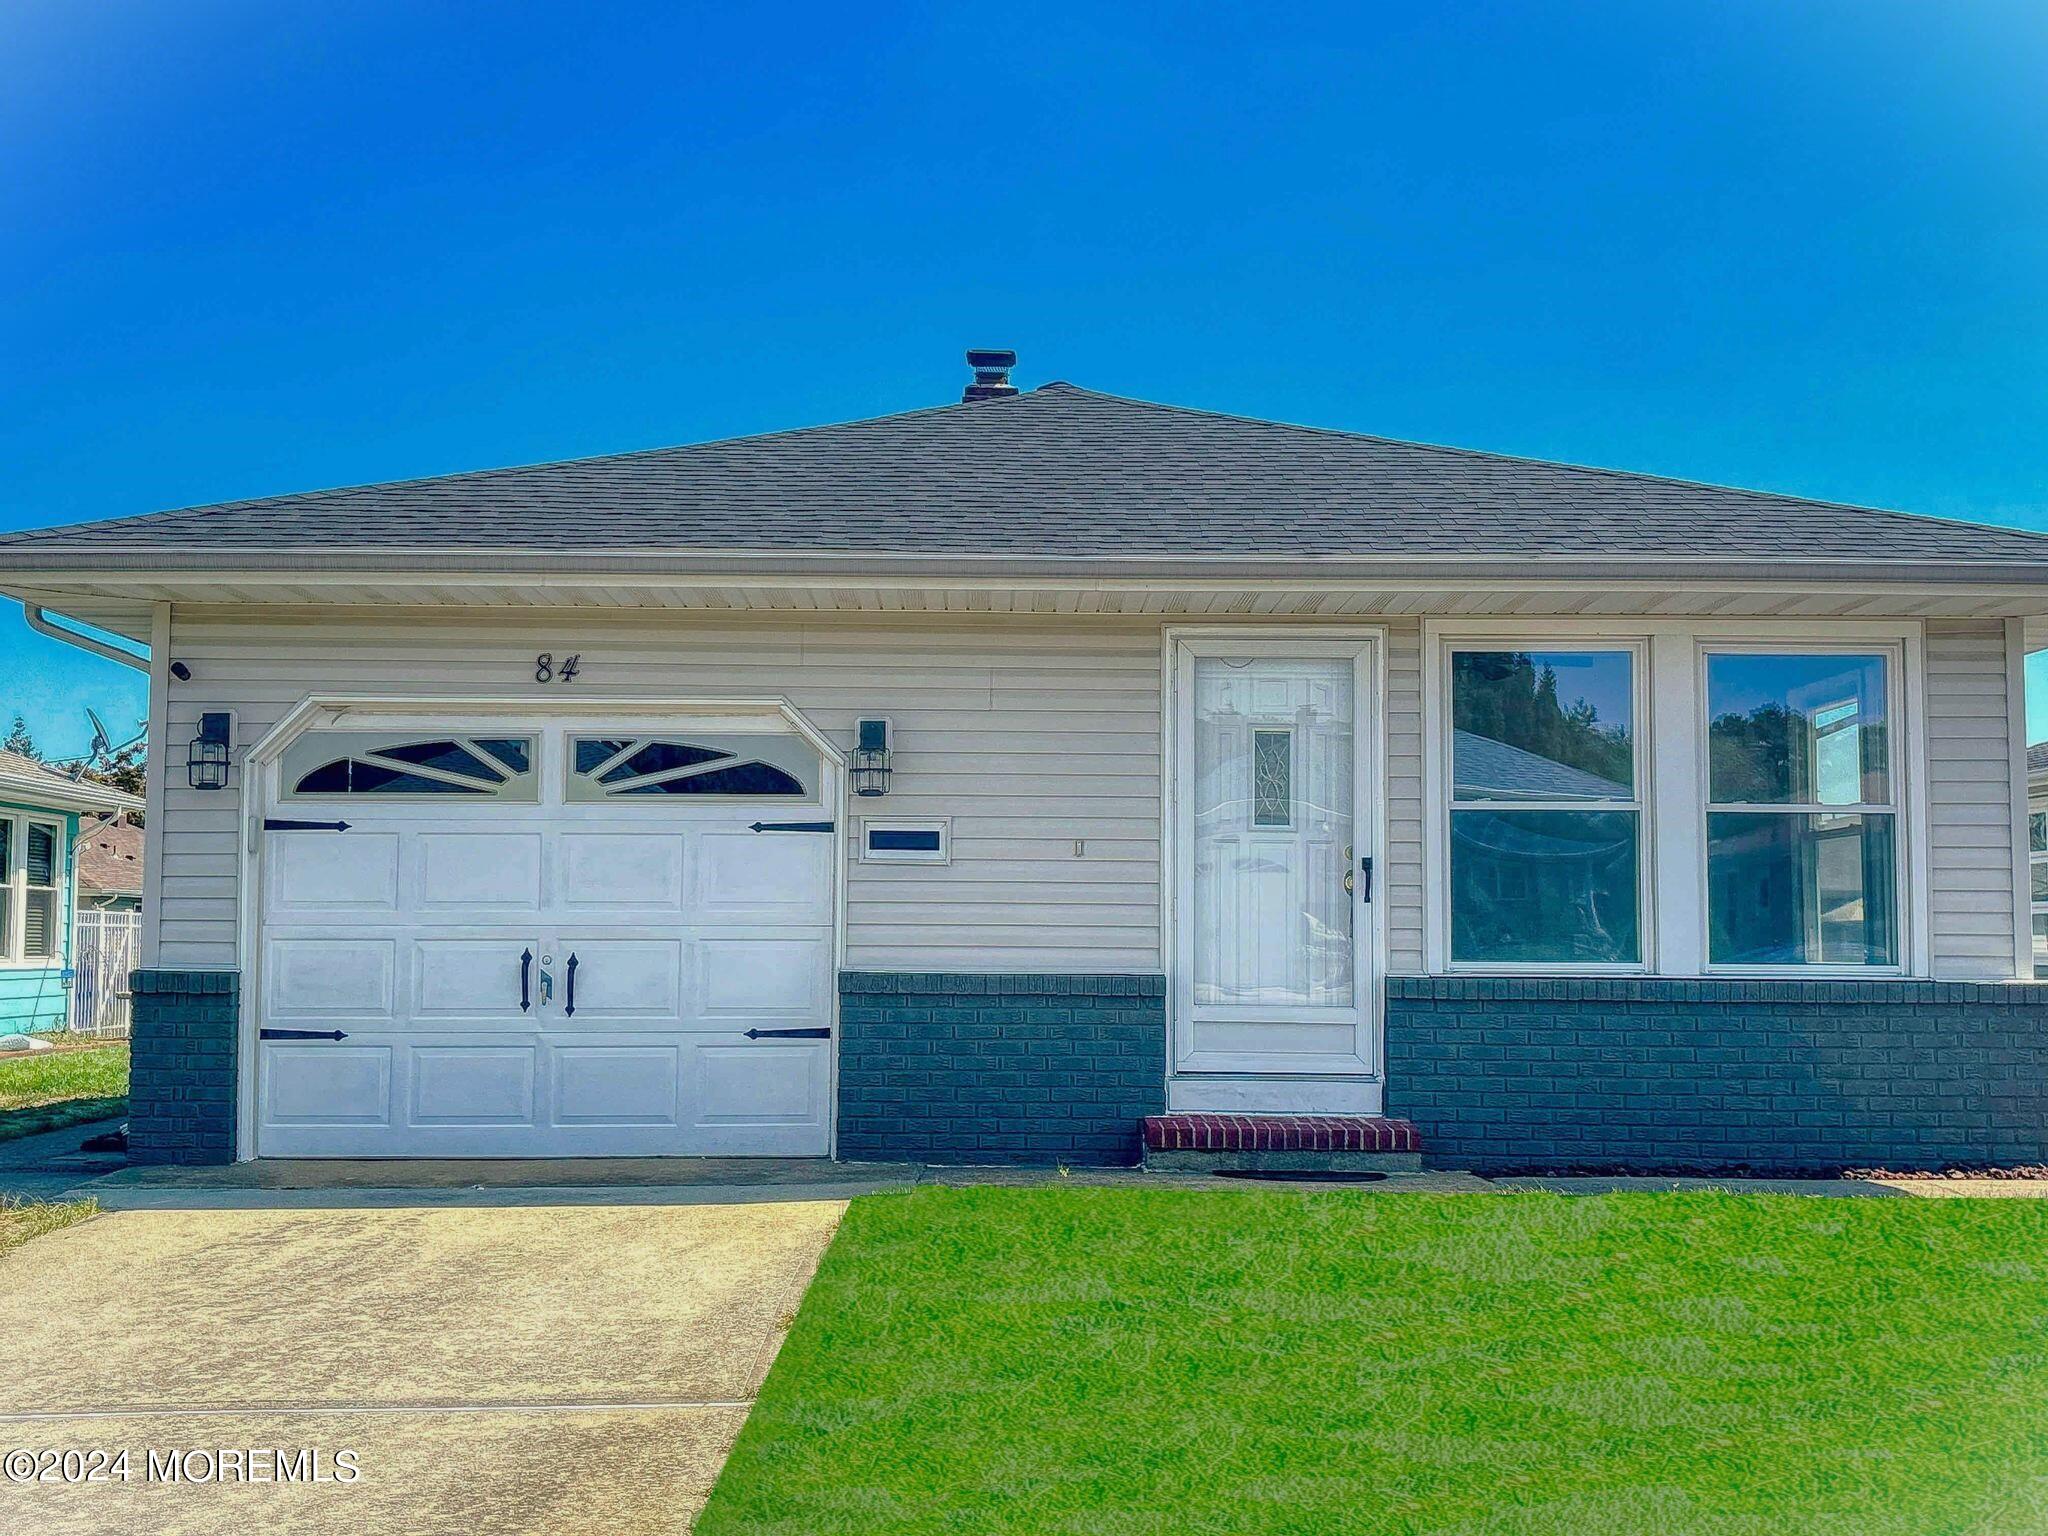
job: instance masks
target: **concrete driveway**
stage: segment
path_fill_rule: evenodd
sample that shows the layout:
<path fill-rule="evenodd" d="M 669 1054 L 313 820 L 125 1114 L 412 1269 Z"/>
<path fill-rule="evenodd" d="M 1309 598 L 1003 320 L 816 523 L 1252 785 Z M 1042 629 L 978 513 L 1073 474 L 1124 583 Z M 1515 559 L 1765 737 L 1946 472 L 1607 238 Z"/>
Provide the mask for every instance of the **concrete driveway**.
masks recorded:
<path fill-rule="evenodd" d="M 0 1354 L 0 1451 L 129 1452 L 125 1481 L 0 1486 L 0 1530 L 42 1533 L 132 1532 L 682 1532 L 700 1509 L 844 1207 L 839 1200 L 748 1204 L 117 1211 L 31 1242 L 0 1262 L 0 1301 L 8 1312 Z M 162 1476 L 167 1452 L 179 1461 L 177 1481 Z M 76 1457 L 52 1476 L 92 1470 Z M 279 1480 L 280 1471 L 331 1481 Z"/>

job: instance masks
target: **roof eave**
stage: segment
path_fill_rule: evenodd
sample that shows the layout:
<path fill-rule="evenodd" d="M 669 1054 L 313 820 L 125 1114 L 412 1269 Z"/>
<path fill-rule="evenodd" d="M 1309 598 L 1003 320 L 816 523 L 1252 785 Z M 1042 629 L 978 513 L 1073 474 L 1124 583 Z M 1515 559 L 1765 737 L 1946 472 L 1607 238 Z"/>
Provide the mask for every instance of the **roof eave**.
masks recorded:
<path fill-rule="evenodd" d="M 97 811 L 138 811 L 144 809 L 143 798 L 113 788 L 84 781 L 57 780 L 47 776 L 22 774 L 0 770 L 0 799 L 60 810 Z"/>
<path fill-rule="evenodd" d="M 1956 560 L 1673 556 L 1666 554 L 1352 554 L 1319 556 L 1186 553 L 1096 555 L 747 550 L 558 551 L 436 546 L 366 551 L 212 547 L 202 551 L 0 551 L 0 587 L 30 591 L 88 572 L 104 585 L 176 575 L 243 584 L 305 584 L 310 580 L 372 580 L 389 584 L 504 581 L 643 580 L 669 584 L 711 578 L 822 576 L 845 582 L 880 577 L 968 576 L 1047 580 L 1343 581 L 1367 586 L 1400 580 L 1439 580 L 1451 572 L 1496 582 L 1647 580 L 1725 584 L 1730 581 L 2048 586 L 2048 554 L 2039 560 Z"/>

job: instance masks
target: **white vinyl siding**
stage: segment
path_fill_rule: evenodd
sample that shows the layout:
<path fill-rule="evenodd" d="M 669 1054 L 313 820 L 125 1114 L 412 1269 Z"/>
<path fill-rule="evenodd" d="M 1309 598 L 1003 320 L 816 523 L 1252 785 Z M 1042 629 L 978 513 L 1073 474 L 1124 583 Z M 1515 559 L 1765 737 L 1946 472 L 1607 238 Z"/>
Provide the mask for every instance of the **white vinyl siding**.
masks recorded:
<path fill-rule="evenodd" d="M 564 692 L 657 698 L 785 696 L 844 749 L 864 714 L 894 720 L 896 776 L 886 799 L 852 804 L 850 838 L 861 814 L 952 819 L 950 866 L 863 863 L 849 846 L 847 962 L 855 968 L 988 971 L 1159 971 L 1161 669 L 1163 617 L 864 616 L 582 612 L 462 613 L 180 608 L 167 652 L 193 669 L 190 683 L 169 682 L 161 859 L 148 876 L 160 901 L 162 966 L 234 966 L 244 753 L 306 693 L 407 693 L 549 701 Z M 2016 840 L 2002 622 L 1941 619 L 1926 625 L 1927 841 L 1930 849 L 1931 973 L 1939 979 L 2010 979 L 2015 967 Z M 1425 804 L 1420 620 L 1386 620 L 1386 840 L 1379 872 L 1391 975 L 1423 973 Z M 235 712 L 234 769 L 226 791 L 187 789 L 183 755 L 204 709 Z M 532 657 L 581 652 L 583 674 L 569 684 L 534 684 Z"/>
<path fill-rule="evenodd" d="M 2010 980 L 2015 970 L 2016 812 L 2012 796 L 2012 722 L 2009 718 L 2005 626 L 1997 620 L 1938 620 L 1927 623 L 1925 640 L 1932 975 L 1943 980 Z M 2023 740 L 2025 721 L 2016 722 Z"/>
<path fill-rule="evenodd" d="M 901 818 L 951 818 L 953 863 L 945 867 L 863 863 L 849 840 L 847 963 L 854 968 L 943 971 L 1122 972 L 1159 970 L 1159 622 L 1123 620 L 732 618 L 714 616 L 352 614 L 177 608 L 171 650 L 194 674 L 190 683 L 170 682 L 160 965 L 236 965 L 237 857 L 245 752 L 306 693 L 510 697 L 545 705 L 578 696 L 786 698 L 843 748 L 851 748 L 856 718 L 883 714 L 894 720 L 894 776 L 889 796 L 853 807 Z M 186 788 L 182 756 L 204 709 L 236 712 L 235 767 L 226 791 Z M 575 682 L 535 683 L 533 656 L 581 654 Z"/>
<path fill-rule="evenodd" d="M 1426 970 L 1424 931 L 1425 766 L 1423 709 L 1422 624 L 1418 618 L 1388 624 L 1386 727 L 1386 866 L 1384 871 L 1389 975 L 1420 975 Z"/>

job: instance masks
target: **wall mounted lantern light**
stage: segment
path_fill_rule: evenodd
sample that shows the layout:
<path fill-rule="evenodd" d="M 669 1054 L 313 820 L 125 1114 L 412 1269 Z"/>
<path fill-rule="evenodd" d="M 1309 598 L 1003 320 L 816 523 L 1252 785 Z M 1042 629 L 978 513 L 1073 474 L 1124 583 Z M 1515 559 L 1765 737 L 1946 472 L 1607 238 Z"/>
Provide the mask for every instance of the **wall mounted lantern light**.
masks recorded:
<path fill-rule="evenodd" d="M 229 770 L 229 741 L 230 715 L 224 712 L 208 712 L 201 715 L 199 734 L 191 743 L 188 753 L 188 782 L 193 789 L 216 790 L 226 787 Z"/>
<path fill-rule="evenodd" d="M 857 742 L 850 761 L 852 787 L 857 795 L 870 798 L 886 795 L 891 775 L 889 722 L 885 719 L 862 719 L 857 722 Z"/>

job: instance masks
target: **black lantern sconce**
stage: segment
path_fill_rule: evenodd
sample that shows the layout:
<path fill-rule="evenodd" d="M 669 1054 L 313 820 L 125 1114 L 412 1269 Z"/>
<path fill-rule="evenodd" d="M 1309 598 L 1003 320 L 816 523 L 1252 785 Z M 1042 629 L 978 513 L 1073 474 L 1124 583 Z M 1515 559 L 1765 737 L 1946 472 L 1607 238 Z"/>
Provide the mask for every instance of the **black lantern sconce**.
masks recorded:
<path fill-rule="evenodd" d="M 228 781 L 230 714 L 223 712 L 208 712 L 201 715 L 199 734 L 191 743 L 188 753 L 188 782 L 193 789 L 217 790 L 225 787 Z"/>
<path fill-rule="evenodd" d="M 857 795 L 870 798 L 883 796 L 887 792 L 891 775 L 889 722 L 885 719 L 862 719 L 857 722 L 857 744 L 850 761 L 852 787 Z"/>

